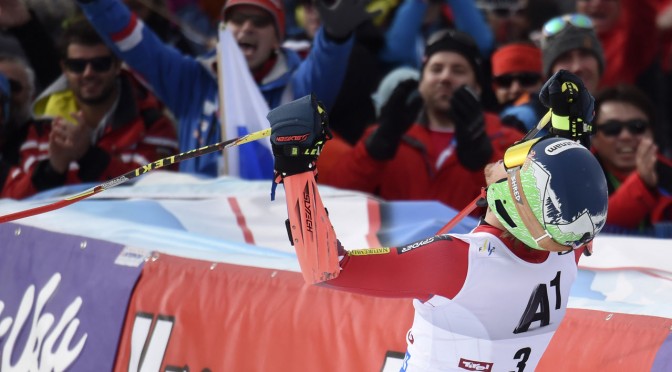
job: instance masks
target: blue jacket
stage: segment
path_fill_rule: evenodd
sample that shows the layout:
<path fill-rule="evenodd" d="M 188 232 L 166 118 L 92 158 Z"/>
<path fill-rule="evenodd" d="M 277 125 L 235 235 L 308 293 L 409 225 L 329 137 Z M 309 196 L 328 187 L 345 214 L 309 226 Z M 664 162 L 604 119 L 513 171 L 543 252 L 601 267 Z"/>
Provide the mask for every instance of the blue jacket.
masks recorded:
<path fill-rule="evenodd" d="M 380 53 L 380 59 L 394 67 L 401 66 L 407 66 L 421 69 L 426 39 L 435 31 L 441 28 L 441 24 L 435 24 L 423 29 L 423 22 L 428 3 L 422 0 L 405 0 L 398 8 L 391 24 L 386 33 L 386 46 Z M 469 34 L 473 37 L 483 57 L 488 58 L 494 47 L 495 41 L 494 36 L 487 22 L 473 1 L 457 0 L 445 0 L 446 4 L 451 8 L 455 24 L 455 28 Z"/>
<path fill-rule="evenodd" d="M 172 47 L 166 45 L 147 27 L 119 0 L 95 0 L 79 4 L 84 13 L 110 47 L 153 88 L 156 94 L 178 119 L 178 133 L 180 153 L 221 141 L 219 119 L 217 114 L 218 102 L 218 86 L 212 58 L 196 59 L 183 55 Z M 296 53 L 286 49 L 282 49 L 276 65 L 270 75 L 274 77 L 269 81 L 263 81 L 259 87 L 271 109 L 297 98 L 313 93 L 329 108 L 334 104 L 344 78 L 353 41 L 352 37 L 340 44 L 327 39 L 321 29 L 316 36 L 311 52 L 303 62 Z M 180 170 L 185 172 L 217 176 L 221 154 L 216 152 L 180 163 Z M 241 166 L 241 178 L 271 178 L 273 173 L 271 155 L 265 155 L 260 158 L 253 156 L 250 160 L 259 163 L 253 166 L 264 171 L 245 173 L 247 167 Z M 243 148 L 240 155 L 243 159 Z"/>

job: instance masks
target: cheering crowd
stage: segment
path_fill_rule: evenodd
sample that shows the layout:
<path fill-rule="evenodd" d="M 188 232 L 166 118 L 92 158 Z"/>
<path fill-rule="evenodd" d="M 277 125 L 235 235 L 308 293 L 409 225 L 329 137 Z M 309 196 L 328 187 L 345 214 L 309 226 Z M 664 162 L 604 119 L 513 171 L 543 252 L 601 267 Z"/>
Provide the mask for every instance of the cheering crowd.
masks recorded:
<path fill-rule="evenodd" d="M 103 182 L 151 161 L 223 140 L 218 113 L 217 65 L 214 50 L 217 26 L 220 21 L 230 30 L 245 58 L 253 78 L 271 110 L 313 92 L 327 109 L 333 138 L 326 143 L 318 163 L 320 184 L 368 192 L 389 200 L 437 200 L 459 211 L 478 195 L 486 183 L 483 169 L 538 123 L 547 111 L 537 97 L 544 82 L 560 69 L 577 75 L 596 100 L 590 149 L 599 161 L 609 189 L 609 212 L 604 231 L 669 237 L 672 218 L 672 129 L 672 73 L 670 33 L 672 28 L 672 0 L 376 0 L 368 1 L 244 0 L 81 0 L 51 11 L 36 1 L 0 0 L 0 26 L 4 29 L 0 52 L 1 150 L 0 179 L 3 197 L 22 198 L 62 185 Z M 222 155 L 215 153 L 181 163 L 178 171 L 217 177 Z M 274 170 L 260 177 L 271 179 Z"/>

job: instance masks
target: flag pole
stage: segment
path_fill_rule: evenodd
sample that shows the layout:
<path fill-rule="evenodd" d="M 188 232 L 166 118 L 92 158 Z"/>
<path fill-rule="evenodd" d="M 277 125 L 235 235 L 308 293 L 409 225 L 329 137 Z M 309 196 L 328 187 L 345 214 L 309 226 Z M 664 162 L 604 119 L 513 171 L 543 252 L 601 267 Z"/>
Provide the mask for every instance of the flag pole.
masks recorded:
<path fill-rule="evenodd" d="M 220 141 L 224 141 L 227 137 L 226 129 L 225 100 L 225 92 L 223 80 L 224 80 L 224 76 L 222 64 L 222 50 L 221 35 L 225 28 L 225 23 L 220 21 L 218 25 L 218 40 L 216 49 L 217 73 L 218 95 L 218 119 L 219 117 L 221 136 Z M 218 173 L 221 175 L 229 175 L 229 168 L 227 152 L 225 151 L 221 151 L 222 159 L 222 163 Z"/>

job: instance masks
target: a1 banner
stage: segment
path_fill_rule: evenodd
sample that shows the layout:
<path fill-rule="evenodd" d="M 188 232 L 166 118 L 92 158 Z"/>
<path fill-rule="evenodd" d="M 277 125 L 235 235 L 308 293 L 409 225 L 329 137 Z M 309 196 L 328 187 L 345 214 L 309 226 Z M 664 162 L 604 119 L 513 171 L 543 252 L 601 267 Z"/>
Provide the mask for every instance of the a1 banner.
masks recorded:
<path fill-rule="evenodd" d="M 143 251 L 93 239 L 61 234 L 15 224 L 1 224 L 0 232 L 0 370 L 4 372 L 47 371 L 109 371 L 113 369 L 124 319 L 131 294 L 140 274 L 147 254 Z"/>

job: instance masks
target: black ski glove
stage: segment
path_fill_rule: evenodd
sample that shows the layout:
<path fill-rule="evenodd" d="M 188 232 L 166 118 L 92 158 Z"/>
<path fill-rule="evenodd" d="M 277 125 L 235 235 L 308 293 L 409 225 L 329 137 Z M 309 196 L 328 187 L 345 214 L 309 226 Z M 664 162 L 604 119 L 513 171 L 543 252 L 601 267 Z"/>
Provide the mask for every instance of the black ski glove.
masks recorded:
<path fill-rule="evenodd" d="M 422 105 L 422 99 L 417 91 L 418 83 L 416 79 L 409 79 L 399 83 L 395 88 L 385 104 L 381 109 L 380 120 L 380 124 L 373 134 L 367 138 L 365 144 L 368 154 L 373 158 L 377 160 L 388 160 L 394 157 L 402 137 L 415 121 Z"/>
<path fill-rule="evenodd" d="M 561 70 L 556 73 L 545 83 L 540 92 L 539 97 L 542 104 L 552 110 L 551 125 L 550 133 L 573 140 L 579 140 L 585 145 L 589 138 L 590 134 L 594 134 L 594 128 L 591 123 L 594 115 L 594 98 L 588 91 L 579 77 L 566 70 Z"/>
<path fill-rule="evenodd" d="M 316 162 L 325 141 L 332 138 L 328 125 L 327 114 L 322 105 L 317 100 L 315 96 L 311 94 L 271 110 L 267 116 L 271 126 L 271 138 L 272 148 L 275 159 L 275 183 L 281 183 L 284 177 L 308 171 L 316 172 Z"/>
<path fill-rule="evenodd" d="M 330 38 L 338 41 L 342 41 L 348 38 L 357 27 L 363 22 L 376 16 L 381 12 L 380 10 L 373 13 L 367 13 L 366 8 L 371 0 L 336 0 L 327 5 L 324 0 L 315 0 L 319 15 L 326 33 Z"/>
<path fill-rule="evenodd" d="M 482 169 L 489 161 L 493 153 L 492 144 L 485 130 L 485 121 L 482 107 L 478 97 L 471 89 L 466 86 L 462 86 L 454 92 L 451 101 L 451 115 L 455 125 L 455 138 L 457 143 L 456 152 L 460 163 L 468 169 L 473 171 Z"/>

